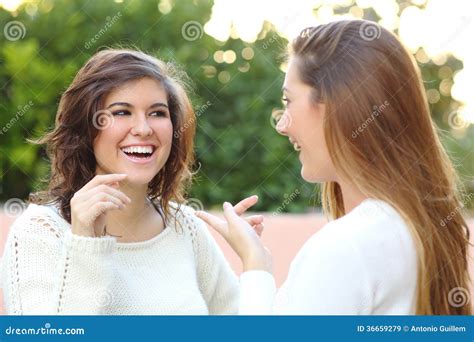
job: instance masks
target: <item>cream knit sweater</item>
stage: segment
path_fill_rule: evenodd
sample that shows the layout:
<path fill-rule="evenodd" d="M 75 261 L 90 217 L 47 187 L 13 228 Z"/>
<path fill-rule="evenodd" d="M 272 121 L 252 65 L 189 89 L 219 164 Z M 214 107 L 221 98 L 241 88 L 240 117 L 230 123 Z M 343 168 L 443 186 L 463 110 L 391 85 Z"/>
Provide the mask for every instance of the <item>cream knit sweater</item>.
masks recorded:
<path fill-rule="evenodd" d="M 59 215 L 56 207 L 30 204 L 26 211 L 13 223 L 7 241 L 2 262 L 2 284 L 7 314 L 24 315 L 58 314 L 115 315 L 141 315 L 146 314 L 161 315 L 178 314 L 183 315 L 236 314 L 238 305 L 238 280 L 203 222 L 194 215 L 192 209 L 184 206 L 176 217 L 179 224 L 175 227 L 174 220 L 158 235 L 148 241 L 128 243 L 119 243 L 111 236 L 96 238 L 77 236 L 71 232 L 70 225 Z"/>
<path fill-rule="evenodd" d="M 281 288 L 277 291 L 273 277 L 265 271 L 245 271 L 240 277 L 240 297 L 239 314 L 327 315 L 414 315 L 416 311 L 416 298 L 418 263 L 416 248 L 408 227 L 399 213 L 389 204 L 383 201 L 368 198 L 346 215 L 329 223 L 307 240 L 291 264 L 287 279 Z"/>

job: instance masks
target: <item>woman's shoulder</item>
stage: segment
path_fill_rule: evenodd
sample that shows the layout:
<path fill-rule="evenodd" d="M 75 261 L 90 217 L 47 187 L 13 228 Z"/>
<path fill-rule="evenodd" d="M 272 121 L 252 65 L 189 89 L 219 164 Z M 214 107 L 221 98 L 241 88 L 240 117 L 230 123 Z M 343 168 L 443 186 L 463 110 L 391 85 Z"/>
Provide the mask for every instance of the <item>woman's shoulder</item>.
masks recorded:
<path fill-rule="evenodd" d="M 348 257 L 355 253 L 367 256 L 372 256 L 378 253 L 386 254 L 398 254 L 401 252 L 405 252 L 409 254 L 414 254 L 415 247 L 408 226 L 396 209 L 386 202 L 379 200 L 369 199 L 364 201 L 350 212 L 337 220 L 331 221 L 309 239 L 307 243 L 308 250 L 312 250 L 319 253 L 323 251 L 332 254 L 344 255 Z M 343 246 L 347 247 L 342 252 Z"/>
<path fill-rule="evenodd" d="M 368 238 L 391 238 L 395 235 L 409 235 L 409 230 L 408 226 L 402 217 L 395 208 L 385 201 L 372 199 L 367 199 L 362 202 L 350 212 L 341 218 L 331 221 L 322 229 L 326 234 L 327 238 L 334 236 L 342 235 L 351 239 L 357 239 L 361 238 L 365 241 Z"/>
<path fill-rule="evenodd" d="M 208 230 L 206 223 L 199 218 L 195 214 L 196 210 L 193 205 L 191 205 L 184 203 L 169 202 L 170 207 L 173 220 L 175 224 L 176 231 L 181 231 L 185 233 L 185 235 L 192 239 L 195 244 L 199 241 L 208 240 L 211 234 Z"/>
<path fill-rule="evenodd" d="M 41 235 L 53 235 L 59 238 L 63 235 L 64 231 L 69 227 L 69 223 L 62 218 L 57 207 L 53 204 L 40 204 L 30 203 L 20 216 L 18 216 L 11 226 L 10 231 L 17 233 L 23 233 Z"/>

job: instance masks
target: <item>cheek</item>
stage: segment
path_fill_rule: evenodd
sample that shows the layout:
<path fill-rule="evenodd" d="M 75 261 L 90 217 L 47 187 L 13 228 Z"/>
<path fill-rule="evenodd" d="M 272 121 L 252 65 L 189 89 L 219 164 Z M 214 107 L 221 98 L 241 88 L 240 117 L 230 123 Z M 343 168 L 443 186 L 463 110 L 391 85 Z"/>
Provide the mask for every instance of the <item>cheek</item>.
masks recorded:
<path fill-rule="evenodd" d="M 162 120 L 162 121 L 155 122 L 153 126 L 153 130 L 162 145 L 170 145 L 171 147 L 173 132 L 173 126 L 171 120 Z"/>
<path fill-rule="evenodd" d="M 312 115 L 305 118 L 306 123 L 300 130 L 303 136 L 304 148 L 301 158 L 302 164 L 302 175 L 305 180 L 312 183 L 319 182 L 323 182 L 333 180 L 335 174 L 335 170 L 332 162 L 330 156 L 325 139 L 324 133 L 323 120 L 317 113 L 312 113 Z"/>
<path fill-rule="evenodd" d="M 103 130 L 100 130 L 94 140 L 93 144 L 94 154 L 101 153 L 111 153 L 112 150 L 116 150 L 118 145 L 125 135 L 127 131 L 127 127 L 115 121 L 114 125 Z"/>

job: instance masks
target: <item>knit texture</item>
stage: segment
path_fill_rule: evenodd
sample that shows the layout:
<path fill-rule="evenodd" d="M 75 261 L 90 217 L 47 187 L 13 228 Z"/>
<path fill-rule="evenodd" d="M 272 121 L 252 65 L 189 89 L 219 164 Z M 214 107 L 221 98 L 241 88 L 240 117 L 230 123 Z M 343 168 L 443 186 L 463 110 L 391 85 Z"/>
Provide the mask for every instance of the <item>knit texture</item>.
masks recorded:
<path fill-rule="evenodd" d="M 2 283 L 6 313 L 17 315 L 146 315 L 187 315 L 232 314 L 237 313 L 238 301 L 238 280 L 204 223 L 194 215 L 191 208 L 182 205 L 176 217 L 161 233 L 149 240 L 141 242 L 119 243 L 115 237 L 85 237 L 72 234 L 70 224 L 59 215 L 56 207 L 30 204 L 27 209 L 11 226 L 2 261 Z"/>
<path fill-rule="evenodd" d="M 415 314 L 418 260 L 415 246 L 407 225 L 397 211 L 386 202 L 369 199 L 363 202 L 346 215 L 329 223 L 307 241 L 291 264 L 287 279 L 280 289 L 276 290 L 274 279 L 269 273 L 262 271 L 251 271 L 243 273 L 240 278 L 240 295 L 239 314 L 329 315 L 404 315 Z"/>

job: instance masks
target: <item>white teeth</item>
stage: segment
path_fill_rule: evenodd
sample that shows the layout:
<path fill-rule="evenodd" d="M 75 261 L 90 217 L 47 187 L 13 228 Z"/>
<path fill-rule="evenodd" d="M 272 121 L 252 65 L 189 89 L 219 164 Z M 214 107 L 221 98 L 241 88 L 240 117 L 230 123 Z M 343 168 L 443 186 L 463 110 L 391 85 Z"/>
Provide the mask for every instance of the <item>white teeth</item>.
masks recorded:
<path fill-rule="evenodd" d="M 126 153 L 149 153 L 149 154 L 153 153 L 153 146 L 131 146 L 123 148 L 122 147 L 122 151 Z"/>
<path fill-rule="evenodd" d="M 293 146 L 296 151 L 301 151 L 301 146 L 297 145 L 299 144 L 295 142 L 294 144 L 293 142 Z"/>

